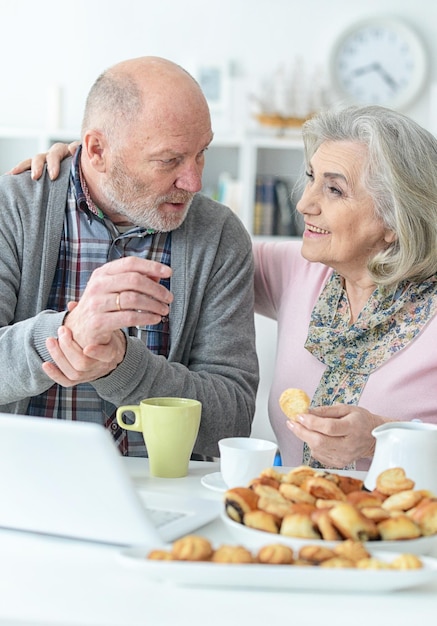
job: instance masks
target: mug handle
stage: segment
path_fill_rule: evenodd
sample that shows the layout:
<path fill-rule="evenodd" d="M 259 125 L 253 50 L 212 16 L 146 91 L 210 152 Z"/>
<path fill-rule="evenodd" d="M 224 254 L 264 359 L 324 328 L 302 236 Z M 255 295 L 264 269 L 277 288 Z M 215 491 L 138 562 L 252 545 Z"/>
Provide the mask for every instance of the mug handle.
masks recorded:
<path fill-rule="evenodd" d="M 118 425 L 124 429 L 129 430 L 142 432 L 141 421 L 140 405 L 126 405 L 118 408 L 116 412 L 116 417 Z M 124 412 L 131 412 L 135 414 L 135 419 L 133 423 L 129 424 L 124 421 L 123 416 Z"/>

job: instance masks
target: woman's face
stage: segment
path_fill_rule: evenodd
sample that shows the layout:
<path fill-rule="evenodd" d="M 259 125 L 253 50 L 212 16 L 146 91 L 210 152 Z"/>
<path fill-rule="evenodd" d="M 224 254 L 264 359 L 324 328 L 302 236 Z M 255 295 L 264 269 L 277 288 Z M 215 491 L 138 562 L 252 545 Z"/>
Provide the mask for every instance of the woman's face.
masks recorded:
<path fill-rule="evenodd" d="M 367 158 L 367 148 L 362 144 L 347 141 L 329 142 L 323 143 L 313 155 L 307 173 L 308 181 L 296 209 L 303 215 L 305 223 L 302 252 L 303 256 L 310 261 L 323 263 L 333 268 L 347 279 L 358 280 L 368 276 L 366 266 L 367 260 L 380 250 L 385 248 L 394 238 L 394 234 L 386 229 L 380 220 L 375 217 L 373 202 L 363 183 L 363 173 Z"/>

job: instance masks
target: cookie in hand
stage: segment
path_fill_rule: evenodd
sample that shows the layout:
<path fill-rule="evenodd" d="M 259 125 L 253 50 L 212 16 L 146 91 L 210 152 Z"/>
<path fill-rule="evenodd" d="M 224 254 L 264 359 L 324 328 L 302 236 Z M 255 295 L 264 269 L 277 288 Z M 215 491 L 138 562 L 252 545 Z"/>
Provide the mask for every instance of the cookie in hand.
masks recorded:
<path fill-rule="evenodd" d="M 296 421 L 297 415 L 304 413 L 307 413 L 310 405 L 310 399 L 306 392 L 300 389 L 292 388 L 284 390 L 279 399 L 279 404 L 287 419 Z"/>

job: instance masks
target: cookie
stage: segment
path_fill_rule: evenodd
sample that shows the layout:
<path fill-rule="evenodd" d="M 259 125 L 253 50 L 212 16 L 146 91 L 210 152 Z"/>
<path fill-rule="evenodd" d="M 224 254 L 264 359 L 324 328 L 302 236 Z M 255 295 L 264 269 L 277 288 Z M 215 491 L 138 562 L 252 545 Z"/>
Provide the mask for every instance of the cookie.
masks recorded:
<path fill-rule="evenodd" d="M 253 563 L 254 561 L 253 555 L 251 553 L 248 549 L 242 546 L 222 545 L 214 552 L 212 556 L 211 561 L 217 563 Z"/>
<path fill-rule="evenodd" d="M 185 561 L 208 561 L 212 555 L 213 551 L 211 544 L 207 539 L 200 536 L 192 535 L 188 535 L 179 539 L 173 543 L 171 554 L 172 554 L 173 559 Z"/>
<path fill-rule="evenodd" d="M 297 415 L 304 413 L 307 413 L 310 405 L 310 399 L 306 392 L 300 389 L 292 388 L 284 390 L 279 399 L 279 404 L 281 409 L 288 419 L 291 420 L 296 421 Z"/>
<path fill-rule="evenodd" d="M 394 467 L 381 472 L 376 479 L 376 487 L 378 491 L 387 496 L 389 496 L 402 491 L 413 489 L 415 485 L 414 481 L 406 477 L 404 469 L 399 467 Z"/>
<path fill-rule="evenodd" d="M 281 544 L 271 544 L 265 546 L 260 549 L 257 555 L 257 558 L 260 563 L 273 564 L 293 564 L 294 560 L 294 554 L 292 548 Z"/>

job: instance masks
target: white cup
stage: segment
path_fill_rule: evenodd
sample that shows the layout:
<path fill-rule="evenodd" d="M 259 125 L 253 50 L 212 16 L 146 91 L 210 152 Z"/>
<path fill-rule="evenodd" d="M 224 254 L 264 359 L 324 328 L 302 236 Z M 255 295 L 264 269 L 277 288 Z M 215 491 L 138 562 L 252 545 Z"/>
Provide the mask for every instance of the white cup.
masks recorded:
<path fill-rule="evenodd" d="M 248 437 L 234 437 L 220 440 L 218 443 L 220 452 L 220 469 L 223 481 L 229 488 L 246 486 L 254 478 L 255 478 L 265 469 L 273 466 L 275 456 L 277 449 L 277 445 L 271 441 Z"/>

